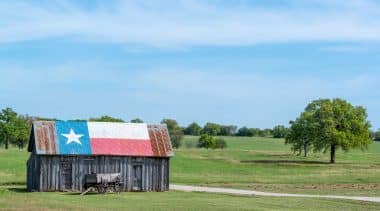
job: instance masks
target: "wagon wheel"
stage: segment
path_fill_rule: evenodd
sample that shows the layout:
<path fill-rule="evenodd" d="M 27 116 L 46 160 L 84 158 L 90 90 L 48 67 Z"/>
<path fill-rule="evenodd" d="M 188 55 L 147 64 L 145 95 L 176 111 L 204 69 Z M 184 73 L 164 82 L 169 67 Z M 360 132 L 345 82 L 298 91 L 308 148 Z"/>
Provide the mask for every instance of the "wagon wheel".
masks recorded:
<path fill-rule="evenodd" d="M 115 183 L 114 188 L 114 189 L 116 193 L 120 193 L 121 191 L 121 187 L 120 183 Z"/>
<path fill-rule="evenodd" d="M 99 186 L 98 184 L 97 190 L 98 188 L 98 193 L 100 193 L 105 194 L 107 189 L 107 188 L 104 184 L 100 184 Z"/>

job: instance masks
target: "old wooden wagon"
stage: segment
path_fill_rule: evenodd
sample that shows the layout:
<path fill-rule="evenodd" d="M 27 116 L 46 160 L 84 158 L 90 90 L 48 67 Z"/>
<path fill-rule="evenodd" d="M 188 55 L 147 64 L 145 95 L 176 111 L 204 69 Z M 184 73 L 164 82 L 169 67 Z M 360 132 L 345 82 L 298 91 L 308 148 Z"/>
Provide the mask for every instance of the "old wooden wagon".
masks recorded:
<path fill-rule="evenodd" d="M 173 154 L 171 143 L 166 125 L 149 125 L 141 123 L 118 123 L 75 121 L 34 121 L 33 125 L 28 150 L 31 154 L 27 164 L 27 190 L 32 191 L 82 191 L 83 189 L 85 175 L 93 173 L 121 173 L 122 191 L 167 191 L 169 187 L 169 164 L 170 158 Z"/>

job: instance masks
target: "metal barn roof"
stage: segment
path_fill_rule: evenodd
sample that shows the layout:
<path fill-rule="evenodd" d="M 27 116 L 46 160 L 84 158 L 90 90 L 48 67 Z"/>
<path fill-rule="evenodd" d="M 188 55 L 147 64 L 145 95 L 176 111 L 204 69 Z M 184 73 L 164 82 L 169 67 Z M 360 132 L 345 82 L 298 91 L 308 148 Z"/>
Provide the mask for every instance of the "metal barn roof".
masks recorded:
<path fill-rule="evenodd" d="M 173 155 L 173 152 L 168 131 L 166 125 L 150 125 L 143 123 L 122 123 L 100 122 L 72 121 L 34 121 L 33 124 L 31 137 L 29 143 L 29 151 L 34 152 L 40 155 L 108 155 L 131 156 L 162 157 L 168 157 Z"/>

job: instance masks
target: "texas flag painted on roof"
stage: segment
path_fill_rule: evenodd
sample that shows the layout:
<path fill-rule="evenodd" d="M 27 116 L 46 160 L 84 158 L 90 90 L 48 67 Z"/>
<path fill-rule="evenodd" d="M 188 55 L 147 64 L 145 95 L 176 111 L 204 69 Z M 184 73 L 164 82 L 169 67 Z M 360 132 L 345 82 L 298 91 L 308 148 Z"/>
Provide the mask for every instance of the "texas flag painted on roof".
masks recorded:
<path fill-rule="evenodd" d="M 35 121 L 33 124 L 33 133 L 30 142 L 34 147 L 29 147 L 29 151 L 34 151 L 38 154 L 84 155 L 110 155 L 133 156 L 144 156 L 151 157 L 155 156 L 166 157 L 173 154 L 169 136 L 166 125 L 148 125 L 144 123 L 121 123 L 99 122 L 73 121 Z"/>

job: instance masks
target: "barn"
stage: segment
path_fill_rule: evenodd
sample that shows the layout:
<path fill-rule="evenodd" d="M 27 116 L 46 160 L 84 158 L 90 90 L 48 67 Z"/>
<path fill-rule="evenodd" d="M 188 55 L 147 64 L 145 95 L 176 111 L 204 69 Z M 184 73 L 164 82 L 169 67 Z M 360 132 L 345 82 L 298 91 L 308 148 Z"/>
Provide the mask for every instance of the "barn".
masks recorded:
<path fill-rule="evenodd" d="M 169 161 L 173 153 L 169 135 L 166 125 L 150 125 L 143 123 L 119 123 L 76 121 L 34 121 L 29 142 L 28 149 L 31 153 L 27 163 L 27 191 L 82 191 L 85 174 L 96 173 L 121 173 L 122 191 L 167 191 L 169 187 Z"/>

